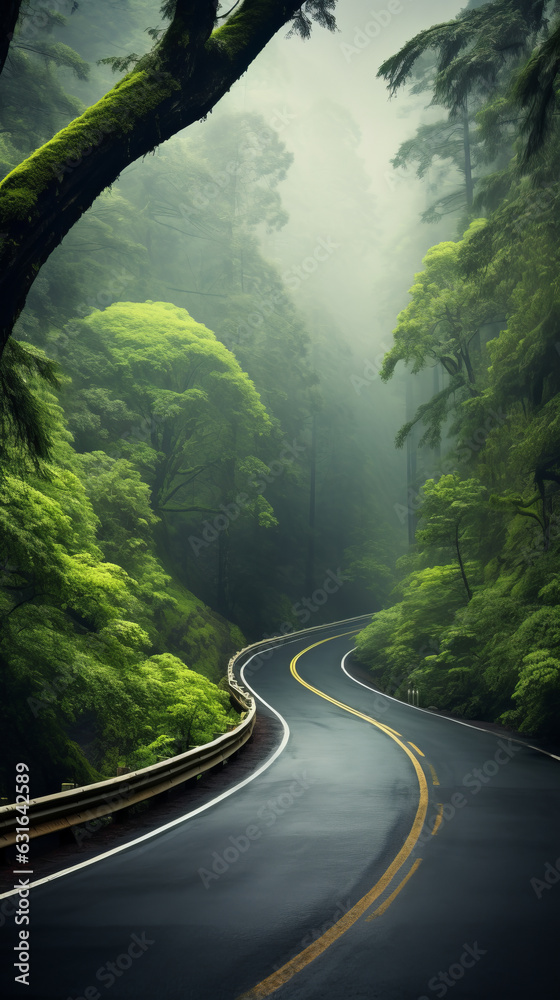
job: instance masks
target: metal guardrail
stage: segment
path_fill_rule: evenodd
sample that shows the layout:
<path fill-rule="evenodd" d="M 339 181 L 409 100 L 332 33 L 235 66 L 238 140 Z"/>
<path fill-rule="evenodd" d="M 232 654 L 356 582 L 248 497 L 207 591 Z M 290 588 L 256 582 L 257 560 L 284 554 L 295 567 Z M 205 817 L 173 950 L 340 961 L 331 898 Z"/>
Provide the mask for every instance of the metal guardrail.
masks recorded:
<path fill-rule="evenodd" d="M 234 669 L 236 662 L 246 654 L 268 644 L 291 639 L 325 628 L 360 620 L 363 616 L 274 637 L 247 646 L 232 657 L 228 664 L 227 678 L 231 698 L 246 715 L 235 729 L 202 746 L 136 771 L 118 777 L 71 789 L 58 793 L 31 799 L 25 808 L 25 830 L 31 838 L 66 829 L 109 815 L 163 792 L 201 774 L 226 760 L 246 743 L 252 734 L 256 719 L 256 704 L 254 698 L 236 679 Z M 0 850 L 16 842 L 16 827 L 22 828 L 21 817 L 23 808 L 11 803 L 0 808 Z"/>
<path fill-rule="evenodd" d="M 244 745 L 252 734 L 256 718 L 255 700 L 239 686 L 233 674 L 234 656 L 227 667 L 231 698 L 246 716 L 235 729 L 202 746 L 144 768 L 113 778 L 30 800 L 25 810 L 25 829 L 31 838 L 73 827 L 114 813 L 165 791 L 198 775 L 223 762 Z M 22 812 L 14 802 L 0 808 L 0 850 L 16 842 L 16 827 L 22 828 L 21 818 Z"/>

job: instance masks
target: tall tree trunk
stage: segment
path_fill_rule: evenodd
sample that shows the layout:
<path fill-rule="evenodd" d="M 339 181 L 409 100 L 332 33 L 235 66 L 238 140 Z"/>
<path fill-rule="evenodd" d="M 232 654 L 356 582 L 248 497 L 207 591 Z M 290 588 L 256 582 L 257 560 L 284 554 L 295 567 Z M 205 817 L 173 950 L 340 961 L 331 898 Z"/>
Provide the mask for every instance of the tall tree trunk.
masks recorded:
<path fill-rule="evenodd" d="M 459 524 L 457 521 L 455 528 L 455 543 L 457 556 L 463 581 L 467 595 L 467 599 L 469 603 L 472 598 L 472 592 L 469 585 L 464 568 L 463 562 L 460 550 L 459 539 Z"/>
<path fill-rule="evenodd" d="M 547 552 L 550 545 L 550 523 L 547 508 L 546 490 L 545 483 L 546 469 L 534 477 L 539 491 L 541 503 L 542 515 L 543 551 Z"/>
<path fill-rule="evenodd" d="M 469 349 L 466 343 L 461 352 L 471 387 L 470 389 L 471 395 L 479 395 L 478 390 L 474 390 L 475 375 L 470 355 Z"/>
<path fill-rule="evenodd" d="M 466 200 L 468 209 L 472 208 L 473 200 L 473 183 L 472 174 L 471 151 L 469 128 L 468 100 L 465 96 L 463 111 L 463 132 L 464 154 L 465 170 Z"/>
<path fill-rule="evenodd" d="M 227 617 L 229 610 L 228 583 L 228 565 L 229 543 L 228 529 L 219 532 L 218 539 L 218 550 L 217 559 L 218 563 L 217 572 L 217 609 L 220 614 Z"/>
<path fill-rule="evenodd" d="M 433 378 L 432 391 L 434 396 L 438 395 L 440 391 L 443 387 L 441 383 L 439 362 L 433 367 Z M 441 454 L 441 443 L 439 442 L 433 449 L 434 457 L 439 461 Z"/>
<path fill-rule="evenodd" d="M 407 437 L 407 496 L 408 518 L 408 539 L 409 545 L 414 544 L 417 521 L 416 513 L 412 505 L 412 498 L 415 494 L 417 482 L 417 447 L 415 437 L 415 428 L 413 428 Z M 409 377 L 406 384 L 406 421 L 412 420 L 415 411 L 413 399 L 413 386 L 412 379 Z"/>
<path fill-rule="evenodd" d="M 22 2 L 22 0 L 2 0 L 3 9 L 0 13 L 0 72 L 3 70 L 9 50 L 10 43 L 14 33 Z"/>
<path fill-rule="evenodd" d="M 315 542 L 316 520 L 316 414 L 314 413 L 312 417 L 310 461 L 309 498 L 308 527 L 308 540 L 306 566 L 306 590 L 309 595 L 313 592 L 314 588 L 315 573 Z"/>

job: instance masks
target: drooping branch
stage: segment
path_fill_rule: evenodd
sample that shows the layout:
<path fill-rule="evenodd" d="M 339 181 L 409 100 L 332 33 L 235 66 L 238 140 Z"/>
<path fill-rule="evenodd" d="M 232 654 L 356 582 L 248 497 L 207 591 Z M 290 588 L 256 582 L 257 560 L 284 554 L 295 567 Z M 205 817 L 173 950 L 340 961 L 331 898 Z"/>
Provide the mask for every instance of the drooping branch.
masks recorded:
<path fill-rule="evenodd" d="M 453 20 L 435 25 L 421 32 L 405 44 L 400 51 L 382 64 L 377 75 L 386 79 L 391 95 L 409 81 L 418 60 L 423 54 L 431 50 L 436 53 L 436 75 L 434 83 L 434 102 L 446 106 L 452 114 L 460 114 L 466 97 L 472 90 L 481 86 L 486 90 L 494 85 L 499 67 L 524 51 L 530 51 L 538 30 L 544 25 L 547 4 L 542 0 L 528 3 L 523 0 L 493 0 L 469 10 L 463 10 Z"/>
<path fill-rule="evenodd" d="M 526 143 L 521 158 L 522 166 L 526 167 L 532 156 L 542 148 L 551 126 L 552 117 L 557 105 L 557 79 L 560 72 L 560 24 L 556 24 L 555 29 L 541 46 L 533 55 L 516 80 L 513 89 L 513 100 L 525 110 L 525 117 L 521 131 L 526 137 Z"/>
<path fill-rule="evenodd" d="M 0 183 L 0 299 L 3 308 L 0 323 L 0 356 L 25 302 L 26 296 L 42 264 L 96 198 L 129 165 L 190 124 L 205 117 L 281 27 L 295 17 L 302 0 L 245 0 L 224 25 L 213 31 L 216 7 L 215 0 L 177 0 L 172 23 L 153 49 L 99 101 L 19 165 Z"/>

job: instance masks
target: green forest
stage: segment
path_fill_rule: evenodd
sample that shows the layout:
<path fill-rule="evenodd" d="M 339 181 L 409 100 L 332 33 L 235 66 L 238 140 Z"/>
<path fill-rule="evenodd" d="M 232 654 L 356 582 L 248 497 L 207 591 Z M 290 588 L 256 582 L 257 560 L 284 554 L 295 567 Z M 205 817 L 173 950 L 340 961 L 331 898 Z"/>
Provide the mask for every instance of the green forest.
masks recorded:
<path fill-rule="evenodd" d="M 22 4 L 0 79 L 0 239 L 10 254 L 52 192 L 84 191 L 55 206 L 58 220 L 78 215 L 40 256 L 26 256 L 29 287 L 22 309 L 11 301 L 9 266 L 4 307 L 16 321 L 0 359 L 0 675 L 4 746 L 0 768 L 0 796 L 6 796 L 14 761 L 26 757 L 35 772 L 35 795 L 115 775 L 118 767 L 138 768 L 210 740 L 239 721 L 224 683 L 228 657 L 251 641 L 372 611 L 372 621 L 357 637 L 357 655 L 381 690 L 405 699 L 411 683 L 419 689 L 420 705 L 499 724 L 547 740 L 558 738 L 560 688 L 560 192 L 555 169 L 560 137 L 556 108 L 560 47 L 560 4 L 512 0 L 470 4 L 453 19 L 414 37 L 378 69 L 391 94 L 404 90 L 430 111 L 393 154 L 393 168 L 425 185 L 423 218 L 409 220 L 405 259 L 416 259 L 417 273 L 401 273 L 399 246 L 392 245 L 386 277 L 366 268 L 376 243 L 376 218 L 351 121 L 329 110 L 334 144 L 346 136 L 344 177 L 332 197 L 357 245 L 343 265 L 377 290 L 378 315 L 334 315 L 323 284 L 312 294 L 314 271 L 334 265 L 338 244 L 311 223 L 305 251 L 287 271 L 271 249 L 290 223 L 282 191 L 298 160 L 267 113 L 228 104 L 192 129 L 162 125 L 152 153 L 135 146 L 132 122 L 112 178 L 86 192 L 92 158 L 77 146 L 61 160 L 51 138 L 86 117 L 108 91 L 121 96 L 164 49 L 178 16 L 174 3 L 95 3 Z M 304 4 L 293 25 L 304 36 L 331 27 L 331 2 Z M 244 24 L 236 13 L 215 34 L 236 53 Z M 397 409 L 406 420 L 389 443 L 382 413 Z M 442 187 L 428 182 L 440 172 L 452 180 Z M 416 254 L 428 232 L 435 244 Z M 337 580 L 325 601 L 324 579 Z M 350 176 L 356 198 L 341 190 Z M 85 9 L 91 31 L 79 29 Z M 123 54 L 111 55 L 116 36 Z"/>
<path fill-rule="evenodd" d="M 390 380 L 400 360 L 414 373 L 440 365 L 440 385 L 398 432 L 396 444 L 401 447 L 414 426 L 421 427 L 420 445 L 432 451 L 433 472 L 411 492 L 411 511 L 416 522 L 414 544 L 397 562 L 398 580 L 390 602 L 358 637 L 359 659 L 368 664 L 382 687 L 404 697 L 410 684 L 418 687 L 421 703 L 471 718 L 495 721 L 544 738 L 557 738 L 560 703 L 559 520 L 560 436 L 559 246 L 560 200 L 555 166 L 560 137 L 555 106 L 558 43 L 557 4 L 500 3 L 473 6 L 452 22 L 415 37 L 379 70 L 393 90 L 405 84 L 429 92 L 443 119 L 422 129 L 398 150 L 395 163 L 412 165 L 421 176 L 436 155 L 457 164 L 465 183 L 429 206 L 426 216 L 443 215 L 462 199 L 460 230 L 455 240 L 438 243 L 428 251 L 410 289 L 410 302 L 397 318 L 392 349 L 385 356 L 381 378 Z"/>
<path fill-rule="evenodd" d="M 356 528 L 358 507 L 375 485 L 376 467 L 359 438 L 346 402 L 349 379 L 338 380 L 342 364 L 352 373 L 356 366 L 334 347 L 314 364 L 305 319 L 292 300 L 288 283 L 261 252 L 259 233 L 280 230 L 287 218 L 277 189 L 293 158 L 262 116 L 250 111 L 208 121 L 203 133 L 148 158 L 102 194 L 40 270 L 2 357 L 0 646 L 4 745 L 1 781 L 8 782 L 12 759 L 30 759 L 39 789 L 55 791 L 63 781 L 81 783 L 115 775 L 117 767 L 137 768 L 203 743 L 240 721 L 224 686 L 228 658 L 249 641 L 354 613 L 355 600 L 373 606 L 363 581 L 380 597 L 387 593 L 392 538 L 399 545 L 399 524 L 390 525 L 384 539 L 369 538 L 367 528 L 380 512 L 375 502 Z M 46 12 L 38 30 L 35 9 L 24 5 L 1 81 L 0 167 L 5 176 L 84 108 L 93 98 L 123 66 L 104 65 L 116 22 L 106 2 L 97 9 L 91 38 L 73 32 L 72 8 Z M 123 3 L 130 45 L 143 43 L 153 4 Z M 325 610 L 311 599 L 330 572 L 337 579 Z M 340 482 L 357 479 L 352 495 L 339 495 Z M 379 579 L 367 579 L 374 564 L 384 567 Z"/>

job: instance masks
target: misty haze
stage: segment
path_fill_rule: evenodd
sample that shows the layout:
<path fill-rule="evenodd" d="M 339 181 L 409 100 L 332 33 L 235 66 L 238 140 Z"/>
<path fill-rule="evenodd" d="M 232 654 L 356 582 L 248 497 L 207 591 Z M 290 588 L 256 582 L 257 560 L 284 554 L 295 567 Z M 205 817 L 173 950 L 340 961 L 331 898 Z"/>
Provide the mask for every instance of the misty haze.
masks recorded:
<path fill-rule="evenodd" d="M 4 0 L 0 14 L 0 976 L 5 1000 L 157 1000 L 393 1000 L 554 997 L 560 912 L 560 192 L 559 181 L 560 3 L 556 0 L 294 0 Z"/>

